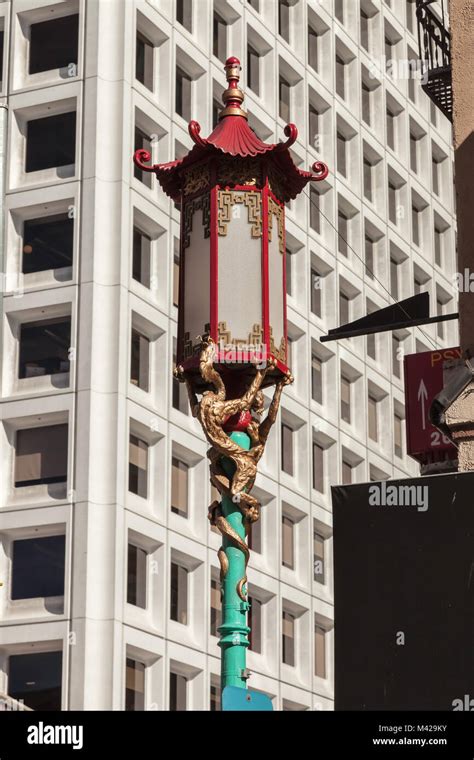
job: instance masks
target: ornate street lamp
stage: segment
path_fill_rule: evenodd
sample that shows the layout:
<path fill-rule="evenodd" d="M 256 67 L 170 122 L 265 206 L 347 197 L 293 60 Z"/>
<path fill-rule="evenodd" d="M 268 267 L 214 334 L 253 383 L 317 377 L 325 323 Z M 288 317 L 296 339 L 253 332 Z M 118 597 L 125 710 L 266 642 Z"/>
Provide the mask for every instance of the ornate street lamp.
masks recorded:
<path fill-rule="evenodd" d="M 209 518 L 224 537 L 219 553 L 222 590 L 222 619 L 220 645 L 222 652 L 222 688 L 229 686 L 246 687 L 246 650 L 249 640 L 246 566 L 250 555 L 245 539 L 251 523 L 259 519 L 260 505 L 251 492 L 269 431 L 275 420 L 283 387 L 292 381 L 287 357 L 285 203 L 296 197 L 310 180 L 321 181 L 329 174 L 325 164 L 316 162 L 311 173 L 297 169 L 288 150 L 297 138 L 296 125 L 288 124 L 285 129 L 286 142 L 264 144 L 249 126 L 242 104 L 244 96 L 238 85 L 241 67 L 238 58 L 230 57 L 225 64 L 228 86 L 223 95 L 224 106 L 217 126 L 207 139 L 200 137 L 200 125 L 192 120 L 188 127 L 194 146 L 184 158 L 167 163 L 149 166 L 150 154 L 144 150 L 136 151 L 133 162 L 143 171 L 154 172 L 166 194 L 181 206 L 181 220 L 177 363 L 176 377 L 186 383 L 193 415 L 198 418 L 209 443 L 210 479 L 221 495 L 221 502 L 214 501 L 209 508 Z M 263 421 L 264 402 L 262 388 L 275 384 L 273 399 Z"/>

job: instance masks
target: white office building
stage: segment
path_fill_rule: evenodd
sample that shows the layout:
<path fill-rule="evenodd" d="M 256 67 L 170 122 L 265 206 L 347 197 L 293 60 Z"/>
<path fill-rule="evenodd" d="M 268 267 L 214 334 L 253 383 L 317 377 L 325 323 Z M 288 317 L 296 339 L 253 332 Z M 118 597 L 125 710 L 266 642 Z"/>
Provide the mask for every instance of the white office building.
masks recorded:
<path fill-rule="evenodd" d="M 303 170 L 322 159 L 330 168 L 328 179 L 309 188 L 287 207 L 288 319 L 294 385 L 285 390 L 279 419 L 270 437 L 254 490 L 262 502 L 262 521 L 253 529 L 249 579 L 251 610 L 250 687 L 271 695 L 275 710 L 332 710 L 334 705 L 332 538 L 331 485 L 399 477 L 419 471 L 405 453 L 402 354 L 457 344 L 456 322 L 323 344 L 318 339 L 331 328 L 423 290 L 430 291 L 433 314 L 455 310 L 452 282 L 455 262 L 451 126 L 407 73 L 407 62 L 418 58 L 414 2 L 369 0 L 6 0 L 0 3 L 1 42 L 0 140 L 5 213 L 1 239 L 0 540 L 0 691 L 36 709 L 216 709 L 220 698 L 218 535 L 209 528 L 206 509 L 211 500 L 205 439 L 171 373 L 176 340 L 179 212 L 161 190 L 153 174 L 143 174 L 131 164 L 135 148 L 150 148 L 155 163 L 182 156 L 192 146 L 186 122 L 196 118 L 205 137 L 213 130 L 226 82 L 222 64 L 229 55 L 240 57 L 249 122 L 262 140 L 278 142 L 288 120 L 299 126 L 292 157 Z M 364 552 L 364 535 L 354 537 Z"/>

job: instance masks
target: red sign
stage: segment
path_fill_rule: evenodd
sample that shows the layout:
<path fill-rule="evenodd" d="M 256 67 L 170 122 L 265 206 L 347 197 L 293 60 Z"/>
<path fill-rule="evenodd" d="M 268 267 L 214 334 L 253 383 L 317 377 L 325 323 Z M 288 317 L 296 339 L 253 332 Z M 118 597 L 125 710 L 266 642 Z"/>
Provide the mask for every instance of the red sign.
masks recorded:
<path fill-rule="evenodd" d="M 443 388 L 443 365 L 445 361 L 461 358 L 461 348 L 449 348 L 440 350 L 407 355 L 404 360 L 406 415 L 407 453 L 413 455 L 427 454 L 452 450 L 453 452 L 457 450 L 446 436 L 434 427 L 429 421 L 429 409 L 434 398 Z"/>

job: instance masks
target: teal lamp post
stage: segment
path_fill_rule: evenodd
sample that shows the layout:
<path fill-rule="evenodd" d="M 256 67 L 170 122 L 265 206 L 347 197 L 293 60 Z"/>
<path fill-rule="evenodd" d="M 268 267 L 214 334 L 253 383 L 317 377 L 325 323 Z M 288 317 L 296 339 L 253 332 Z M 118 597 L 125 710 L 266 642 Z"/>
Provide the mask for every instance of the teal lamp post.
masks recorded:
<path fill-rule="evenodd" d="M 201 137 L 199 124 L 192 120 L 187 127 L 194 146 L 182 159 L 150 166 L 151 155 L 145 150 L 136 151 L 133 162 L 143 171 L 154 172 L 163 190 L 181 209 L 178 334 L 176 378 L 186 383 L 192 412 L 199 421 L 209 444 L 210 478 L 221 497 L 209 506 L 208 517 L 222 535 L 222 545 L 218 553 L 221 571 L 222 615 L 220 634 L 223 709 L 268 709 L 264 697 L 247 690 L 246 652 L 249 645 L 247 567 L 250 553 L 245 539 L 253 522 L 259 519 L 260 505 L 251 492 L 270 429 L 276 418 L 282 390 L 292 379 L 287 360 L 285 202 L 295 198 L 310 181 L 322 181 L 329 173 L 324 163 L 314 163 L 312 172 L 302 171 L 295 166 L 289 150 L 299 134 L 292 123 L 285 128 L 286 141 L 272 144 L 263 143 L 248 124 L 247 113 L 241 108 L 244 97 L 238 85 L 241 67 L 237 57 L 226 60 L 227 83 L 218 124 L 208 138 Z M 266 414 L 262 388 L 274 386 L 273 398 Z"/>

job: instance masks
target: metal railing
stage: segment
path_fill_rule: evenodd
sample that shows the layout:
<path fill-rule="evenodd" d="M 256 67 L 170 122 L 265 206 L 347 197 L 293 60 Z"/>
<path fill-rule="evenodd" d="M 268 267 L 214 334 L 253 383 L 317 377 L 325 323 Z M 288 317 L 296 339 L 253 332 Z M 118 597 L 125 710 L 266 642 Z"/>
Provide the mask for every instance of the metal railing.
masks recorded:
<path fill-rule="evenodd" d="M 416 0 L 416 11 L 418 30 L 419 56 L 423 63 L 426 80 L 421 86 L 424 90 L 446 117 L 452 121 L 452 86 L 451 63 L 451 41 L 450 34 L 446 27 L 444 13 L 444 3 L 442 3 L 442 18 L 440 19 L 430 7 L 435 0 Z"/>

